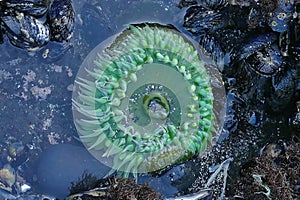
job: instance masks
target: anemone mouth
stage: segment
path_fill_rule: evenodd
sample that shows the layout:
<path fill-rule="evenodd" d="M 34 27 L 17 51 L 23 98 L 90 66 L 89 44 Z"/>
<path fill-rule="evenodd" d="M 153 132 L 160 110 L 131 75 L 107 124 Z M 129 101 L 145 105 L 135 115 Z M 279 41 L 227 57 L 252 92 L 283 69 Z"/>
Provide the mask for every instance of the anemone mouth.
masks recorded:
<path fill-rule="evenodd" d="M 157 171 L 161 170 L 190 158 L 194 155 L 203 153 L 209 144 L 217 137 L 215 125 L 220 122 L 214 113 L 214 100 L 213 89 L 211 85 L 211 77 L 206 69 L 204 64 L 199 58 L 198 52 L 189 40 L 174 29 L 156 24 L 138 24 L 131 26 L 116 37 L 111 38 L 99 45 L 90 53 L 81 66 L 75 81 L 75 89 L 73 93 L 73 109 L 74 121 L 81 140 L 89 151 L 100 161 L 110 167 L 115 171 L 123 172 L 126 176 L 130 173 L 136 174 Z M 224 105 L 224 100 L 218 105 Z"/>

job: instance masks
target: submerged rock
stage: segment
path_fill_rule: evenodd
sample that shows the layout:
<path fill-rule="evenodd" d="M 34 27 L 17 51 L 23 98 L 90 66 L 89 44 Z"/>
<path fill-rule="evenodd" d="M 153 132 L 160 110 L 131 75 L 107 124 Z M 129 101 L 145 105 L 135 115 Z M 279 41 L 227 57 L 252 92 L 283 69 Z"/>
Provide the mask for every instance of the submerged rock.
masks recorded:
<path fill-rule="evenodd" d="M 81 175 L 85 172 L 90 173 L 98 177 L 104 176 L 108 171 L 107 167 L 104 166 L 98 161 L 90 155 L 88 151 L 83 147 L 66 144 L 59 144 L 52 147 L 43 152 L 40 158 L 37 169 L 37 186 L 40 193 L 47 194 L 60 198 L 66 197 L 69 193 L 69 187 L 71 186 L 71 182 L 77 181 Z"/>

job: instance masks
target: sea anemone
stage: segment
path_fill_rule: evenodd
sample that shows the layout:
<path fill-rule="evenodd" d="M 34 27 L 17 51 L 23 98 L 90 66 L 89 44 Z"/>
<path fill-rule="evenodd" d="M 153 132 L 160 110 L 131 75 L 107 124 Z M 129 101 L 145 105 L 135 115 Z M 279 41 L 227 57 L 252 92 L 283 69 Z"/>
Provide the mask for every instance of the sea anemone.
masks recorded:
<path fill-rule="evenodd" d="M 131 172 L 136 177 L 138 173 L 144 173 L 158 171 L 188 159 L 203 152 L 212 139 L 214 122 L 213 103 L 214 99 L 210 79 L 203 62 L 199 59 L 198 52 L 190 41 L 173 28 L 156 24 L 140 24 L 138 25 L 131 25 L 119 35 L 110 40 L 110 45 L 102 44 L 95 48 L 84 61 L 75 81 L 75 88 L 73 96 L 73 110 L 75 124 L 81 140 L 92 154 L 99 160 L 112 168 L 112 172 L 117 171 L 122 173 L 126 178 Z"/>

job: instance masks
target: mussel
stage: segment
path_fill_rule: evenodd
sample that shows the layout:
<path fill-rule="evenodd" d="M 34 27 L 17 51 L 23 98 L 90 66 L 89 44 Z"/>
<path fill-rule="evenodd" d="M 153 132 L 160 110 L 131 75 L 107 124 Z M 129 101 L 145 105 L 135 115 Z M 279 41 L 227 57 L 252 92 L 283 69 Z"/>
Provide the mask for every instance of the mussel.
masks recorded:
<path fill-rule="evenodd" d="M 50 0 L 27 0 L 23 1 L 17 0 L 5 0 L 1 2 L 0 2 L 1 4 L 9 9 L 13 9 L 18 11 L 21 12 L 25 13 L 29 15 L 36 16 L 40 16 L 44 15 L 47 11 L 50 3 Z"/>
<path fill-rule="evenodd" d="M 58 42 L 65 41 L 69 40 L 72 37 L 74 28 L 74 17 L 75 17 L 71 2 L 71 0 L 63 0 L 65 1 L 57 0 L 53 0 L 49 8 L 48 17 L 51 35 L 51 40 L 58 41 Z"/>
<path fill-rule="evenodd" d="M 38 49 L 43 46 L 48 42 L 50 38 L 49 32 L 49 27 L 45 24 L 30 15 L 24 15 L 23 13 L 19 13 L 15 13 L 6 15 L 1 18 L 4 28 L 6 31 L 7 36 L 12 44 L 15 46 L 25 49 L 30 50 L 34 50 Z"/>

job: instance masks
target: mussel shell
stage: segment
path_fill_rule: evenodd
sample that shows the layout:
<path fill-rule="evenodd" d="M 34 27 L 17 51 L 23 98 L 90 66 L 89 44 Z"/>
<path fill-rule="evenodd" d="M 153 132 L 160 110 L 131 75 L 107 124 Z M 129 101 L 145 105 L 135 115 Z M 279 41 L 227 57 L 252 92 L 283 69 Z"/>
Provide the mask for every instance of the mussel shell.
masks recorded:
<path fill-rule="evenodd" d="M 197 3 L 197 1 L 195 0 L 181 0 L 178 5 L 178 6 L 180 9 L 186 7 L 188 7 L 192 5 L 196 5 Z"/>
<path fill-rule="evenodd" d="M 50 27 L 51 35 L 51 40 L 58 41 L 58 42 L 65 41 L 69 40 L 72 37 L 74 28 L 74 13 L 73 8 L 71 2 L 71 0 L 63 0 L 65 1 L 59 0 L 53 0 L 49 8 L 48 17 L 48 22 Z"/>
<path fill-rule="evenodd" d="M 276 47 L 267 47 L 257 52 L 256 52 L 247 58 L 245 61 L 250 68 L 259 74 L 263 76 L 270 76 L 274 75 L 278 71 L 281 66 L 283 62 L 283 61 L 280 50 Z"/>
<path fill-rule="evenodd" d="M 48 42 L 50 38 L 49 33 L 49 27 L 41 22 L 37 19 L 29 15 L 25 15 L 21 13 L 18 14 L 20 15 L 8 15 L 4 16 L 1 18 L 5 29 L 6 31 L 7 36 L 12 44 L 13 45 L 24 49 L 31 50 L 36 50 L 43 46 Z"/>
<path fill-rule="evenodd" d="M 290 70 L 291 66 L 286 66 L 286 69 L 283 70 L 278 73 L 274 76 L 272 78 L 272 82 L 273 90 L 274 90 L 271 94 L 270 103 L 269 101 L 270 106 L 273 111 L 280 111 L 290 104 L 293 99 L 295 92 L 297 75 L 297 71 L 295 69 L 291 69 Z"/>
<path fill-rule="evenodd" d="M 281 0 L 277 2 L 279 2 L 279 5 L 274 14 L 274 17 L 270 20 L 269 25 L 272 29 L 273 31 L 278 32 L 282 32 L 280 33 L 287 31 L 288 29 L 289 24 L 291 21 L 294 10 L 294 6 L 292 2 L 291 1 Z"/>
<path fill-rule="evenodd" d="M 5 0 L 1 3 L 4 5 L 8 8 L 11 8 L 18 11 L 23 12 L 30 15 L 35 16 L 40 16 L 44 15 L 47 11 L 50 3 L 50 0 L 27 0 L 23 1 L 17 0 Z"/>
<path fill-rule="evenodd" d="M 272 33 L 267 33 L 265 34 L 259 35 L 250 39 L 247 40 L 243 43 L 234 48 L 232 52 L 231 53 L 231 63 L 233 64 L 237 62 L 247 58 L 258 51 L 259 51 L 269 46 L 276 41 L 277 37 L 276 34 Z"/>
<path fill-rule="evenodd" d="M 186 27 L 191 33 L 198 34 L 203 34 L 208 32 L 211 31 L 217 30 L 217 29 L 222 27 L 223 23 L 222 19 L 222 15 L 219 11 L 215 11 L 207 9 L 202 6 L 192 6 L 187 10 L 185 15 L 184 18 L 184 27 Z"/>
<path fill-rule="evenodd" d="M 297 45 L 299 46 L 293 45 L 290 47 L 290 53 L 294 56 L 295 60 L 299 61 L 300 59 L 300 44 Z"/>
<path fill-rule="evenodd" d="M 300 60 L 300 2 L 299 3 L 299 11 L 295 11 L 298 12 L 297 16 L 294 20 L 293 19 L 289 25 L 288 29 L 286 32 L 280 33 L 279 40 L 279 46 L 284 57 L 285 56 L 293 56 L 291 57 L 296 59 L 294 60 Z"/>
<path fill-rule="evenodd" d="M 204 4 L 205 5 L 210 8 L 213 9 L 219 9 L 227 5 L 228 4 L 228 0 L 202 0 L 202 1 Z"/>
<path fill-rule="evenodd" d="M 289 23 L 292 17 L 292 14 L 290 13 L 286 13 L 280 10 L 275 12 L 275 15 L 269 23 L 269 25 L 272 29 L 273 31 L 282 33 L 288 30 Z"/>
<path fill-rule="evenodd" d="M 244 42 L 247 37 L 247 32 L 240 29 L 224 28 L 217 30 L 213 35 L 216 39 L 217 41 L 220 45 L 224 52 L 228 52 L 226 53 L 233 51 L 234 47 L 241 46 Z"/>
<path fill-rule="evenodd" d="M 285 12 L 293 12 L 294 10 L 295 2 L 291 0 L 278 0 L 279 7 L 277 8 L 283 10 Z"/>
<path fill-rule="evenodd" d="M 223 66 L 221 66 L 224 61 L 224 53 L 218 41 L 214 36 L 210 35 L 207 34 L 200 37 L 200 41 L 199 43 L 201 48 L 200 48 L 203 54 L 204 55 L 208 56 L 213 62 L 213 64 L 217 65 L 218 68 L 221 72 Z"/>
<path fill-rule="evenodd" d="M 245 102 L 244 101 L 240 95 L 239 95 L 235 89 L 230 89 L 228 92 L 226 99 L 226 103 L 227 107 L 226 112 L 223 129 L 224 129 L 224 132 L 219 139 L 220 140 L 221 140 L 227 137 L 226 135 L 228 135 L 234 131 L 236 131 L 238 127 L 239 123 L 240 113 L 241 108 L 246 106 Z"/>

